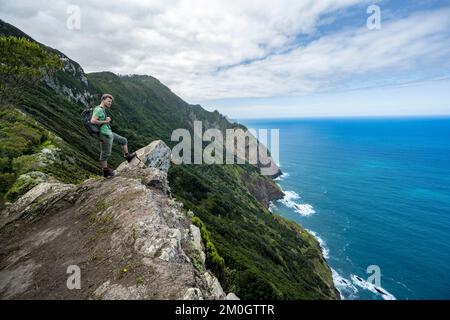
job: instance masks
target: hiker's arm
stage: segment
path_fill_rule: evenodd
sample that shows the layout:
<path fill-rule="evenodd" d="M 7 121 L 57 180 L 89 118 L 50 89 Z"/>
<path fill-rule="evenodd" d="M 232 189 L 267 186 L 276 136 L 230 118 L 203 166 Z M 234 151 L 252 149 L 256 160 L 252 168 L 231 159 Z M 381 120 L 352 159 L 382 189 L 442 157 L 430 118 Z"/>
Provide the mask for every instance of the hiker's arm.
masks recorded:
<path fill-rule="evenodd" d="M 98 125 L 103 124 L 109 123 L 111 121 L 110 117 L 107 117 L 104 121 L 100 121 L 98 118 L 98 116 L 94 115 L 93 115 L 91 119 L 91 123 L 94 124 Z"/>

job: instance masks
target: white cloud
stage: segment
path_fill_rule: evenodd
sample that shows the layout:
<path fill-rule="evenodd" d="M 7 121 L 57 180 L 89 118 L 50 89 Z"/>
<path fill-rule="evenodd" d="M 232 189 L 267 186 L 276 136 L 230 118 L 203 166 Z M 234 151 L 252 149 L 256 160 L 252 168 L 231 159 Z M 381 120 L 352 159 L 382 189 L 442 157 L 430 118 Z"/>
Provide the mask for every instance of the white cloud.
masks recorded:
<path fill-rule="evenodd" d="M 107 70 L 124 74 L 135 73 L 153 75 L 169 86 L 172 90 L 188 101 L 236 97 L 261 97 L 309 93 L 335 87 L 350 77 L 383 72 L 388 69 L 407 68 L 420 61 L 449 53 L 448 43 L 449 11 L 436 11 L 419 14 L 396 21 L 385 22 L 381 31 L 370 31 L 365 28 L 366 8 L 356 7 L 361 13 L 363 25 L 357 30 L 337 30 L 301 47 L 295 47 L 297 35 L 313 35 L 318 26 L 325 22 L 320 18 L 331 13 L 337 13 L 363 1 L 345 0 L 223 1 L 105 1 L 20 1 L 14 2 L 1 0 L 0 17 L 22 29 L 37 40 L 60 50 L 79 62 L 87 72 Z M 79 5 L 81 12 L 81 30 L 70 30 L 66 29 L 67 5 Z"/>
<path fill-rule="evenodd" d="M 262 61 L 258 61 L 248 65 L 241 65 L 210 77 L 196 87 L 203 86 L 199 91 L 208 92 L 213 79 L 227 89 L 223 93 L 222 98 L 232 97 L 240 93 L 242 97 L 261 97 L 292 94 L 301 94 L 314 92 L 330 88 L 345 79 L 366 74 L 370 77 L 375 73 L 390 72 L 411 67 L 416 63 L 423 64 L 449 55 L 450 51 L 448 30 L 450 26 L 450 10 L 416 15 L 403 20 L 385 24 L 381 31 L 370 31 L 364 28 L 342 32 L 338 32 L 321 38 L 286 54 L 272 56 Z M 188 84 L 187 80 L 184 85 Z"/>
<path fill-rule="evenodd" d="M 401 115 L 405 116 L 422 115 L 450 115 L 450 77 L 442 80 L 409 83 L 409 85 L 379 87 L 375 87 L 358 90 L 334 92 L 307 95 L 300 97 L 281 97 L 272 98 L 225 100 L 215 105 L 207 105 L 206 109 L 211 111 L 218 110 L 232 119 L 259 118 L 288 118 L 354 116 L 396 116 Z"/>

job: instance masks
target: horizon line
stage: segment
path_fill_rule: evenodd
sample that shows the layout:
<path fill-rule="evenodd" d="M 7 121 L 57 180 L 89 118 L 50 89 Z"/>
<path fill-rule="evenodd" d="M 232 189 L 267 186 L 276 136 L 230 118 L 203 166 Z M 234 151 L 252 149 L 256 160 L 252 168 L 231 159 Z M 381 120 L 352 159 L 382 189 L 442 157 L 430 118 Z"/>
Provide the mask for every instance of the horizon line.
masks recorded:
<path fill-rule="evenodd" d="M 402 118 L 450 118 L 450 114 L 415 114 L 411 115 L 409 114 L 387 115 L 323 115 L 316 116 L 312 115 L 304 116 L 282 117 L 232 117 L 226 116 L 230 121 L 237 120 L 290 120 L 313 119 L 354 119 L 361 118 L 368 119 L 368 118 L 372 119 L 379 118 L 377 119 Z"/>

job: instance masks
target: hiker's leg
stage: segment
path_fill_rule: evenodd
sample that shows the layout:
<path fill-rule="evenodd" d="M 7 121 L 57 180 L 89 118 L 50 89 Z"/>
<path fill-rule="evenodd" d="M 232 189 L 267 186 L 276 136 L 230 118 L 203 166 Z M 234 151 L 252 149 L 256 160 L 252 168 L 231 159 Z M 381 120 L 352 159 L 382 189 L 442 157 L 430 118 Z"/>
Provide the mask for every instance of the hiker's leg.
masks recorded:
<path fill-rule="evenodd" d="M 113 133 L 113 137 L 114 141 L 118 143 L 122 148 L 123 154 L 126 155 L 128 154 L 128 147 L 127 143 L 128 143 L 126 138 L 115 133 Z"/>
<path fill-rule="evenodd" d="M 129 162 L 130 162 L 136 157 L 136 153 L 134 152 L 130 154 L 128 150 L 128 142 L 126 138 L 114 133 L 113 132 L 114 139 L 122 148 L 124 158 Z"/>
<path fill-rule="evenodd" d="M 107 167 L 107 161 L 105 160 L 101 160 L 105 158 L 105 153 L 106 148 L 104 139 L 101 134 L 99 137 L 100 141 L 100 151 L 99 162 L 102 169 L 108 168 Z"/>
<path fill-rule="evenodd" d="M 113 137 L 114 136 L 108 136 L 101 134 L 100 135 L 100 139 L 101 143 L 100 145 L 101 149 L 100 156 L 100 163 L 102 167 L 103 168 L 107 168 L 107 160 L 111 154 L 112 149 Z"/>

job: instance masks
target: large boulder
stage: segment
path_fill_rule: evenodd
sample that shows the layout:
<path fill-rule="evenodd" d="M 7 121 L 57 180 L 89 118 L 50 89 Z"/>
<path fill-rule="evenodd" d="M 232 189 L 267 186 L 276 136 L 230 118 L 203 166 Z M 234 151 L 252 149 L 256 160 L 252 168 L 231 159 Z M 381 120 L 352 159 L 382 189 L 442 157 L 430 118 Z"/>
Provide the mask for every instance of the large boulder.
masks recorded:
<path fill-rule="evenodd" d="M 70 184 L 65 184 L 58 182 L 42 182 L 33 188 L 21 197 L 14 203 L 3 210 L 0 214 L 0 228 L 20 218 L 33 219 L 38 212 L 45 210 L 45 207 L 60 206 L 64 204 L 59 201 L 64 198 L 68 191 L 72 190 L 75 186 Z"/>
<path fill-rule="evenodd" d="M 204 248 L 198 228 L 191 224 L 192 213 L 185 210 L 182 205 L 171 198 L 167 180 L 167 172 L 170 161 L 170 149 L 161 141 L 156 141 L 138 151 L 138 155 L 146 165 L 137 160 L 119 166 L 116 176 L 110 179 L 92 178 L 76 186 L 59 183 L 41 183 L 23 196 L 3 213 L 4 223 L 0 231 L 0 299 L 225 299 L 226 295 L 217 279 L 206 269 Z M 70 287 L 72 272 L 79 269 L 80 289 Z"/>
<path fill-rule="evenodd" d="M 138 168 L 149 167 L 156 168 L 166 173 L 168 172 L 170 166 L 171 156 L 171 149 L 161 140 L 156 140 L 146 146 L 136 151 L 137 157 L 133 159 L 130 163 L 124 162 L 116 169 L 119 172 L 127 168 Z"/>

